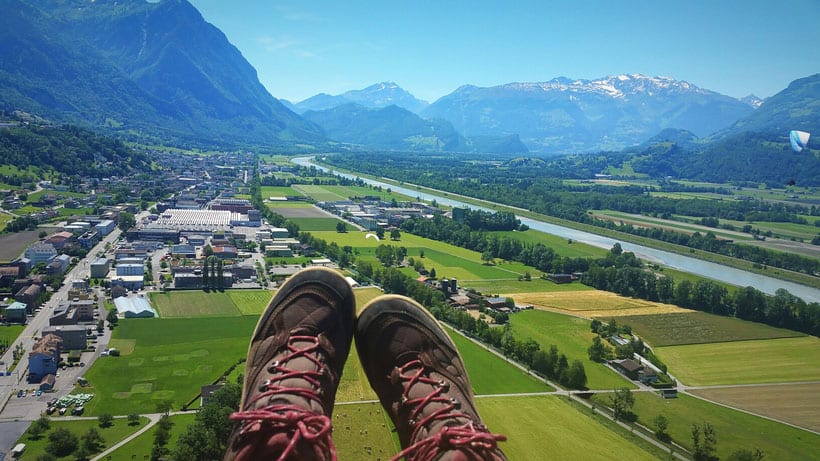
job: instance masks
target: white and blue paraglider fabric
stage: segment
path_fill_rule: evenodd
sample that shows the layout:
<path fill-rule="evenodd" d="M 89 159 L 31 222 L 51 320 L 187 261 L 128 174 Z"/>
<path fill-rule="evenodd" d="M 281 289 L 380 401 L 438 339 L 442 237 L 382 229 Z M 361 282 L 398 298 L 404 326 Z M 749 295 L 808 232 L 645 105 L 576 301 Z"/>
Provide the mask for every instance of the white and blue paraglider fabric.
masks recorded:
<path fill-rule="evenodd" d="M 802 131 L 796 130 L 792 130 L 789 135 L 790 144 L 794 152 L 798 153 L 802 151 L 807 145 L 810 137 L 810 133 Z"/>

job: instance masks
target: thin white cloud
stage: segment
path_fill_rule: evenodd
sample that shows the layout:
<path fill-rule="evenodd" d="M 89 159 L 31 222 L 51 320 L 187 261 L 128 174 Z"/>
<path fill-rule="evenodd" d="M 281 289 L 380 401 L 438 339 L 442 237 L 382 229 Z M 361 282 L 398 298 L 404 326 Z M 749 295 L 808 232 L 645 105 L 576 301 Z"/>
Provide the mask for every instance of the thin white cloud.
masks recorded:
<path fill-rule="evenodd" d="M 280 14 L 283 19 L 294 22 L 321 22 L 324 20 L 312 12 L 299 8 L 295 5 L 285 4 L 280 3 L 274 6 L 275 10 Z"/>

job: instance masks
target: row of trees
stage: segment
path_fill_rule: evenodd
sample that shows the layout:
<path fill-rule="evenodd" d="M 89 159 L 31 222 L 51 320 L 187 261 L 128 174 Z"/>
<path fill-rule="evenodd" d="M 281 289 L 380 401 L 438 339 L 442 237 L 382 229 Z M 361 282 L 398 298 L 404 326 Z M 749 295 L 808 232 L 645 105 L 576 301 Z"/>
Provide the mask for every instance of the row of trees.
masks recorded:
<path fill-rule="evenodd" d="M 687 308 L 764 323 L 778 327 L 786 328 L 818 336 L 820 335 L 820 303 L 807 303 L 784 289 L 777 290 L 774 296 L 769 296 L 753 287 L 742 288 L 730 294 L 724 285 L 708 280 L 702 279 L 693 282 L 685 279 L 677 283 L 671 275 L 659 276 L 653 272 L 644 270 L 633 254 L 621 252 L 620 246 L 616 244 L 607 257 L 590 262 L 589 270 L 581 277 L 581 282 L 593 287 L 627 296 L 672 304 Z"/>

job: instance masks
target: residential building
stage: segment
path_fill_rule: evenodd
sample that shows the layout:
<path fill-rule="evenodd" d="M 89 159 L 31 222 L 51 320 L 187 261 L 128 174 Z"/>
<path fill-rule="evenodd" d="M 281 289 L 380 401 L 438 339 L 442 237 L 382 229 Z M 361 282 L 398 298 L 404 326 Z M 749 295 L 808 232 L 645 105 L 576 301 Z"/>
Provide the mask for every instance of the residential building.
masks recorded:
<path fill-rule="evenodd" d="M 46 375 L 53 374 L 57 372 L 62 345 L 62 339 L 56 335 L 50 334 L 46 334 L 34 345 L 32 350 L 29 354 L 29 371 L 28 382 L 39 384 Z"/>
<path fill-rule="evenodd" d="M 42 331 L 44 335 L 54 335 L 58 337 L 62 340 L 62 350 L 85 350 L 87 347 L 87 340 L 86 325 L 62 325 L 60 326 L 53 326 L 45 327 Z"/>
<path fill-rule="evenodd" d="M 5 308 L 5 312 L 4 317 L 5 321 L 9 323 L 19 323 L 26 324 L 27 315 L 27 308 L 26 304 L 19 302 L 14 301 L 12 304 Z"/>
<path fill-rule="evenodd" d="M 110 269 L 111 260 L 105 257 L 101 257 L 93 261 L 90 266 L 90 278 L 106 278 Z"/>
<path fill-rule="evenodd" d="M 31 267 L 35 266 L 41 263 L 47 263 L 54 257 L 57 255 L 57 251 L 53 245 L 48 243 L 35 243 L 27 248 L 24 253 L 25 257 L 30 260 Z"/>
<path fill-rule="evenodd" d="M 142 264 L 117 264 L 116 268 L 116 277 L 125 276 L 137 276 L 135 275 L 143 276 L 145 272 L 145 266 Z"/>
<path fill-rule="evenodd" d="M 109 234 L 116 229 L 116 223 L 112 220 L 104 220 L 95 226 L 95 228 L 100 235 L 105 236 Z"/>

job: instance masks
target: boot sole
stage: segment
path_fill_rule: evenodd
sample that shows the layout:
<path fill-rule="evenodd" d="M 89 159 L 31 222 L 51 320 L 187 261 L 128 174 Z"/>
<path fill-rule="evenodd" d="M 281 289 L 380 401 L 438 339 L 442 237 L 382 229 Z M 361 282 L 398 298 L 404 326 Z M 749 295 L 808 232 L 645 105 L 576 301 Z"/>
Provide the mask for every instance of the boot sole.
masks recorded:
<path fill-rule="evenodd" d="M 259 339 L 259 335 L 264 325 L 268 323 L 273 314 L 277 312 L 281 306 L 279 304 L 285 299 L 296 289 L 305 284 L 319 283 L 329 288 L 343 300 L 349 297 L 352 303 L 343 305 L 351 313 L 340 312 L 340 315 L 355 318 L 355 301 L 352 289 L 346 280 L 336 271 L 322 267 L 312 267 L 300 271 L 293 275 L 277 290 L 276 294 L 269 303 L 264 312 L 260 317 L 257 323 L 245 357 L 249 357 L 253 343 Z M 243 391 L 240 406 L 241 410 L 245 405 L 245 397 L 248 393 L 249 380 L 245 379 L 243 383 Z M 248 371 L 246 362 L 245 377 Z"/>

